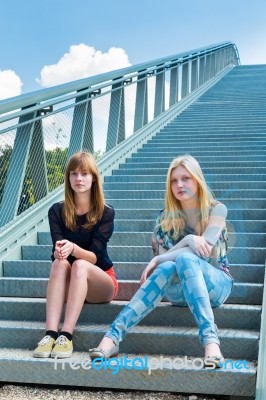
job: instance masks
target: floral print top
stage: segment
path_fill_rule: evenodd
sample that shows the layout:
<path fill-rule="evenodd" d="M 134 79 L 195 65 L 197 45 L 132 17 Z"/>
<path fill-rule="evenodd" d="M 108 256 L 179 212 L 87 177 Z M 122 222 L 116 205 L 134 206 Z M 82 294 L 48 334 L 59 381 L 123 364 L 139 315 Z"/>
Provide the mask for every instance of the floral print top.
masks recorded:
<path fill-rule="evenodd" d="M 154 256 L 159 254 L 159 245 L 161 245 L 164 249 L 169 250 L 180 241 L 188 234 L 195 234 L 194 230 L 186 226 L 183 232 L 177 239 L 173 239 L 173 230 L 169 232 L 163 230 L 160 223 L 163 211 L 162 209 L 156 221 L 155 229 L 153 237 L 152 244 Z M 227 256 L 228 246 L 228 234 L 226 226 L 221 232 L 218 240 L 214 246 L 211 253 L 209 257 L 203 257 L 203 259 L 215 267 L 220 269 L 230 275 L 229 270 L 229 264 Z"/>

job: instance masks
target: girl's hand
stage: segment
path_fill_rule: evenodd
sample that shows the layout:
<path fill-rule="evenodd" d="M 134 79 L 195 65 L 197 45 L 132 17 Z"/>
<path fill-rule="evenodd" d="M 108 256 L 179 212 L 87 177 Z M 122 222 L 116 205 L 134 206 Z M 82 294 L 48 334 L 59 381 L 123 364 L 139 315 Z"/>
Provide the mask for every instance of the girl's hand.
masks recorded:
<path fill-rule="evenodd" d="M 55 245 L 55 249 L 54 254 L 55 259 L 63 259 L 60 253 L 61 246 L 61 242 L 59 241 L 57 241 Z"/>
<path fill-rule="evenodd" d="M 143 285 L 146 280 L 149 276 L 154 270 L 157 267 L 158 263 L 157 257 L 154 257 L 149 263 L 143 272 L 140 281 L 140 285 Z"/>
<path fill-rule="evenodd" d="M 188 244 L 190 248 L 194 253 L 200 257 L 206 257 L 210 256 L 213 246 L 209 244 L 203 236 L 191 235 L 189 235 L 188 242 Z"/>
<path fill-rule="evenodd" d="M 60 256 L 57 258 L 63 259 L 67 259 L 67 258 L 72 252 L 74 248 L 74 244 L 71 242 L 67 240 L 56 241 L 55 252 Z"/>

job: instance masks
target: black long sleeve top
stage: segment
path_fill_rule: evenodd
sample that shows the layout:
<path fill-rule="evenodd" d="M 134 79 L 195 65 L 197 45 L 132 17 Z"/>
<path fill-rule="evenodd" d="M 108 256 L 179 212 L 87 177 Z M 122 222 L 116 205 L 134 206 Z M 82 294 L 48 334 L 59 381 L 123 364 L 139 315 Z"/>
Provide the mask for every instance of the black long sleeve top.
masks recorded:
<path fill-rule="evenodd" d="M 97 258 L 96 265 L 105 271 L 111 268 L 113 264 L 108 255 L 107 250 L 107 243 L 113 232 L 114 228 L 114 218 L 115 212 L 112 206 L 105 205 L 102 218 L 90 229 L 87 229 L 83 226 L 86 221 L 86 214 L 77 216 L 77 228 L 73 231 L 67 228 L 64 222 L 62 212 L 63 206 L 63 202 L 56 203 L 49 209 L 48 214 L 50 229 L 53 245 L 53 249 L 51 258 L 54 262 L 54 253 L 56 241 L 65 239 L 74 243 L 84 249 L 93 252 Z M 68 261 L 72 264 L 77 259 L 73 256 L 69 254 Z"/>

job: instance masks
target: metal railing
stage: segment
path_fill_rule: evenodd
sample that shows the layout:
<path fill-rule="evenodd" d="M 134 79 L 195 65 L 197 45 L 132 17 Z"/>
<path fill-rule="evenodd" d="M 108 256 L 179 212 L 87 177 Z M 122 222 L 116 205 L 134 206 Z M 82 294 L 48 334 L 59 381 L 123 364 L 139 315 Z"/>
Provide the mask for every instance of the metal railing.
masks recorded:
<path fill-rule="evenodd" d="M 59 187 L 63 182 L 65 165 L 72 154 L 82 149 L 92 152 L 98 160 L 104 156 L 130 136 L 151 122 L 222 71 L 231 66 L 240 64 L 236 46 L 229 41 L 152 61 L 31 93 L 0 101 L 0 234 L 4 226 Z"/>

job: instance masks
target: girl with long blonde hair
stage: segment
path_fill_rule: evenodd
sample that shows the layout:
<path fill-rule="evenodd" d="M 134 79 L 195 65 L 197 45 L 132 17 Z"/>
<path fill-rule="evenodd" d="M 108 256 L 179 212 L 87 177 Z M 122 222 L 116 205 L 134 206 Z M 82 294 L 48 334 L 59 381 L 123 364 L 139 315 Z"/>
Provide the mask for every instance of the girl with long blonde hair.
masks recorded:
<path fill-rule="evenodd" d="M 94 157 L 88 152 L 78 152 L 72 156 L 68 163 L 65 173 L 65 197 L 64 201 L 56 203 L 50 208 L 48 215 L 53 246 L 51 271 L 47 289 L 46 312 L 46 335 L 39 343 L 33 354 L 36 357 L 49 357 L 66 358 L 71 356 L 73 349 L 72 334 L 83 306 L 84 302 L 97 303 L 104 303 L 109 302 L 116 296 L 118 285 L 112 263 L 107 252 L 107 243 L 113 233 L 114 225 L 114 208 L 104 203 L 104 196 L 99 172 Z M 65 301 L 66 307 L 63 325 L 60 333 L 58 333 L 59 325 Z"/>
<path fill-rule="evenodd" d="M 89 351 L 92 359 L 99 357 L 108 358 L 117 354 L 119 350 L 118 346 L 128 331 L 141 321 L 149 312 L 153 310 L 165 295 L 173 305 L 189 307 L 199 328 L 199 339 L 205 350 L 204 362 L 207 367 L 218 367 L 223 359 L 212 308 L 222 305 L 230 294 L 233 284 L 233 280 L 229 272 L 229 266 L 227 256 L 227 242 L 228 238 L 225 221 L 227 214 L 226 206 L 215 200 L 211 191 L 208 187 L 199 164 L 195 158 L 190 155 L 183 155 L 173 160 L 168 170 L 166 186 L 165 207 L 160 213 L 156 223 L 153 244 L 155 255 L 144 270 L 140 281 L 141 287 L 111 325 L 98 347 Z"/>

